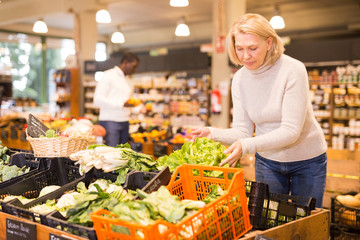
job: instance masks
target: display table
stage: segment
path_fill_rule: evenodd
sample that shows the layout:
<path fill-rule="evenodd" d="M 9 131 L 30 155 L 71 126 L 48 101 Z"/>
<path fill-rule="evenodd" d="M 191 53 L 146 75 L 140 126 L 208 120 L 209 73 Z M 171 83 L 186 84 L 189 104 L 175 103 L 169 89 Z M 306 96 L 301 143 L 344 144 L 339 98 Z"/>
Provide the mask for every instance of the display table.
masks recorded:
<path fill-rule="evenodd" d="M 295 239 L 299 240 L 312 239 L 325 240 L 329 239 L 330 227 L 330 210 L 318 209 L 313 211 L 311 215 L 270 229 L 263 231 L 255 230 L 248 233 L 239 239 L 242 240 L 254 240 L 258 234 L 271 239 L 282 240 Z M 36 226 L 36 239 L 50 239 L 50 235 L 54 235 L 60 237 L 78 240 L 84 240 L 84 238 L 53 228 L 21 218 L 16 217 L 2 212 L 0 212 L 0 239 L 6 239 L 6 229 L 7 231 L 6 223 L 7 219 L 11 219 L 31 224 Z"/>
<path fill-rule="evenodd" d="M 1 212 L 0 213 L 0 239 L 7 239 L 7 220 L 9 219 L 22 222 L 26 224 L 27 223 L 31 225 L 35 225 L 36 229 L 36 238 L 21 236 L 21 234 L 28 234 L 26 231 L 26 226 L 24 227 L 24 231 L 14 228 L 18 231 L 19 237 L 16 239 L 63 239 L 82 240 L 86 240 L 86 238 L 84 238 L 53 228 L 37 223 L 32 222 L 32 221 L 17 217 Z M 13 239 L 15 238 L 10 238 Z"/>
<path fill-rule="evenodd" d="M 272 239 L 281 240 L 287 240 L 291 239 L 296 240 L 304 240 L 311 239 L 324 240 L 328 240 L 330 235 L 330 211 L 323 209 L 319 209 L 312 211 L 311 215 L 276 227 L 263 231 L 254 230 L 244 235 L 240 240 L 254 240 L 257 235 L 261 235 L 268 238 Z"/>

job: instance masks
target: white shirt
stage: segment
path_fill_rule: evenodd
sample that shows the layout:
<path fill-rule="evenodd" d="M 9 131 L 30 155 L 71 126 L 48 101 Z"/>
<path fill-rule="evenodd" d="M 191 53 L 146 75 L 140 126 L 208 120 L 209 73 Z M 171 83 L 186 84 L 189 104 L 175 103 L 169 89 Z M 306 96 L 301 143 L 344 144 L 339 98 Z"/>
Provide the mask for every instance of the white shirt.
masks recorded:
<path fill-rule="evenodd" d="M 111 121 L 122 122 L 129 121 L 130 110 L 124 106 L 125 102 L 130 98 L 133 92 L 133 87 L 131 83 L 126 78 L 123 72 L 119 67 L 115 66 L 115 67 L 104 72 L 102 79 L 98 82 L 95 90 L 94 99 L 94 104 L 100 108 L 99 120 L 104 121 Z"/>
<path fill-rule="evenodd" d="M 215 141 L 219 141 L 225 144 L 231 144 L 237 140 L 241 139 L 243 154 L 257 152 L 262 156 L 271 160 L 282 162 L 289 162 L 305 160 L 318 156 L 325 152 L 327 147 L 324 135 L 320 126 L 314 116 L 312 106 L 308 96 L 309 91 L 308 76 L 305 66 L 299 61 L 283 54 L 274 65 L 264 66 L 256 70 L 249 70 L 243 67 L 235 73 L 232 84 L 233 114 L 233 128 L 229 129 L 220 129 L 210 128 Z M 253 138 L 254 126 L 256 135 Z"/>

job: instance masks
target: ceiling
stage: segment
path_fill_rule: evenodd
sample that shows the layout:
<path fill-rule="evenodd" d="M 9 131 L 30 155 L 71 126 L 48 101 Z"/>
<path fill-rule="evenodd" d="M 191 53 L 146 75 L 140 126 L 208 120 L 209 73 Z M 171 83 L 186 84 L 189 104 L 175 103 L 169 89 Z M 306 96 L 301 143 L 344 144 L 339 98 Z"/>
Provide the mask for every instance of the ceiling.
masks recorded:
<path fill-rule="evenodd" d="M 169 0 L 31 0 L 0 0 L 0 28 L 9 30 L 26 29 L 30 32 L 32 25 L 38 18 L 42 17 L 50 29 L 69 31 L 73 30 L 73 14 L 68 11 L 71 9 L 76 12 L 83 11 L 93 11 L 105 7 L 109 10 L 112 20 L 111 24 L 98 24 L 98 33 L 108 38 L 119 26 L 124 33 L 129 46 L 133 44 L 139 46 L 148 44 L 159 45 L 179 42 L 174 35 L 176 23 L 181 17 L 185 17 L 192 35 L 187 39 L 182 39 L 181 42 L 202 42 L 211 41 L 212 31 L 213 0 L 189 0 L 189 6 L 184 8 L 176 8 L 169 6 Z M 270 19 L 274 11 L 274 5 L 279 6 L 280 12 L 286 23 L 286 29 L 279 31 L 279 35 L 295 38 L 328 37 L 354 35 L 360 36 L 360 0 L 246 0 L 246 12 L 258 13 Z"/>

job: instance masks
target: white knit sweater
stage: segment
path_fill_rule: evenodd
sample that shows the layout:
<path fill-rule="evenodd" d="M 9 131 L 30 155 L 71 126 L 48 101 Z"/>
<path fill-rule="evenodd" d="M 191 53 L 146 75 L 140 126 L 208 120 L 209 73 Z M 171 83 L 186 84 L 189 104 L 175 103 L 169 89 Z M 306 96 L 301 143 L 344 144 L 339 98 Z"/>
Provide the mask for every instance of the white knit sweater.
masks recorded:
<path fill-rule="evenodd" d="M 284 162 L 288 162 L 304 160 L 312 158 L 326 152 L 327 147 L 323 132 L 320 126 L 314 116 L 312 106 L 308 96 L 309 90 L 307 71 L 304 65 L 299 61 L 283 54 L 274 65 L 263 66 L 256 70 L 249 70 L 243 67 L 235 73 L 232 83 L 233 115 L 233 128 L 227 129 L 210 128 L 212 134 L 215 141 L 219 141 L 227 145 L 231 144 L 237 140 L 241 139 L 243 154 L 258 152 L 261 156 L 275 161 Z M 257 136 L 253 137 L 254 128 Z"/>

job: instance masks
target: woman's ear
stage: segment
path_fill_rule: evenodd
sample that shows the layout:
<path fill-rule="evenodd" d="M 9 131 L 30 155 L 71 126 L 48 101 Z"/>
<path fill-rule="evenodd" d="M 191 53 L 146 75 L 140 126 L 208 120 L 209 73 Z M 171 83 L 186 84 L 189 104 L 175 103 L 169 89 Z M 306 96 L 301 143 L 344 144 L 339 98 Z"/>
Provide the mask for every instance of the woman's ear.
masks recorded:
<path fill-rule="evenodd" d="M 267 50 L 268 52 L 271 48 L 273 41 L 273 37 L 269 37 L 266 39 L 267 46 Z"/>

